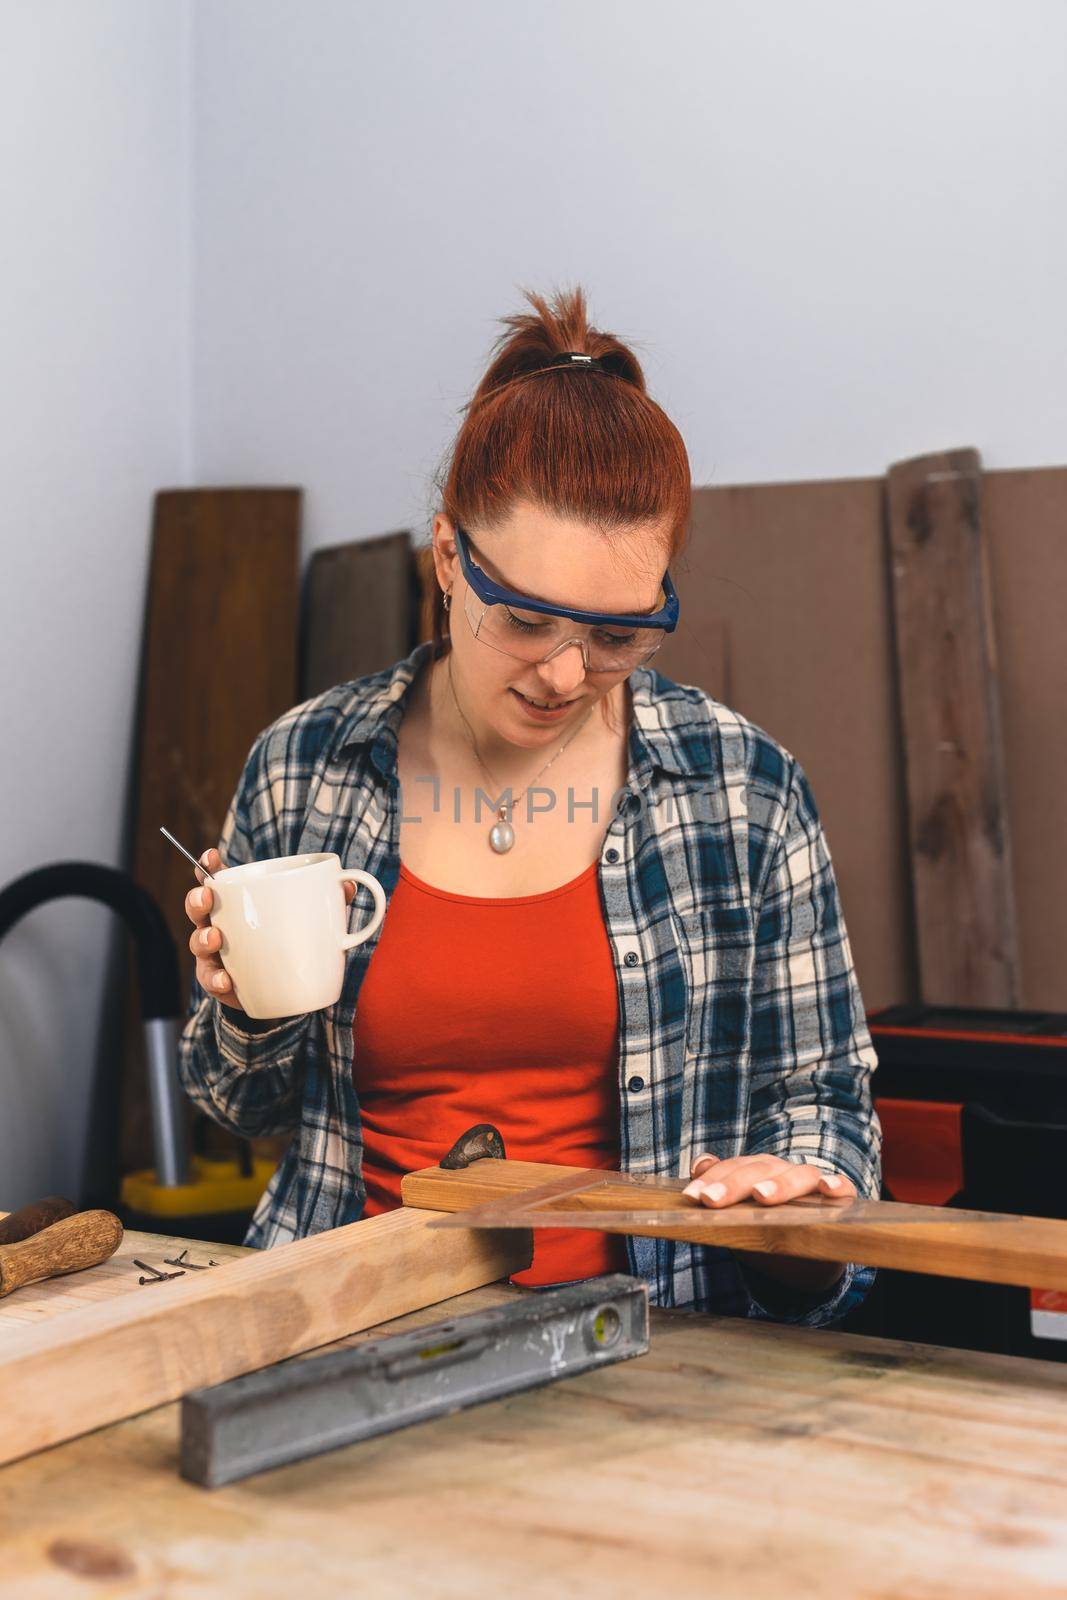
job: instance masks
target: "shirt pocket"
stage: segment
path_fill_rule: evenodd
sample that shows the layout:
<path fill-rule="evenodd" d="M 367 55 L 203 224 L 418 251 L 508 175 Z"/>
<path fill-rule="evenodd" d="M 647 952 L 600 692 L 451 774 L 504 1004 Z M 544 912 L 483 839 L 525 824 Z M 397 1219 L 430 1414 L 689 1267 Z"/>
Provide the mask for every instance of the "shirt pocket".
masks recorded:
<path fill-rule="evenodd" d="M 751 1022 L 751 986 L 754 958 L 754 934 L 750 909 L 744 905 L 711 903 L 679 917 L 682 961 L 688 990 L 687 1001 L 686 1047 L 688 1052 L 705 1060 L 734 1059 L 748 1048 Z"/>

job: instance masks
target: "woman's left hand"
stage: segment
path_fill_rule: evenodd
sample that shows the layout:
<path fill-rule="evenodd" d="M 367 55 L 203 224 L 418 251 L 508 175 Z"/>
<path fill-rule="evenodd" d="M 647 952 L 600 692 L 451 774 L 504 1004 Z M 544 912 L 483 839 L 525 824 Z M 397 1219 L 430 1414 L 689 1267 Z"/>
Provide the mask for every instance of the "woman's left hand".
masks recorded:
<path fill-rule="evenodd" d="M 765 1205 L 776 1205 L 809 1193 L 817 1193 L 827 1198 L 856 1199 L 857 1192 L 850 1179 L 841 1174 L 830 1175 L 812 1164 L 790 1162 L 774 1156 L 754 1155 L 723 1159 L 710 1152 L 701 1155 L 692 1164 L 691 1181 L 683 1193 L 710 1207 L 719 1208 L 752 1198 Z"/>
<path fill-rule="evenodd" d="M 770 1207 L 809 1193 L 850 1201 L 858 1194 L 850 1179 L 841 1174 L 829 1174 L 810 1164 L 788 1162 L 779 1157 L 755 1155 L 723 1159 L 709 1152 L 701 1155 L 691 1165 L 692 1180 L 683 1192 L 709 1208 L 718 1209 L 753 1197 L 760 1203 Z M 808 1292 L 828 1290 L 838 1281 L 847 1264 L 761 1253 L 734 1252 L 738 1259 L 753 1270 L 788 1287 Z"/>

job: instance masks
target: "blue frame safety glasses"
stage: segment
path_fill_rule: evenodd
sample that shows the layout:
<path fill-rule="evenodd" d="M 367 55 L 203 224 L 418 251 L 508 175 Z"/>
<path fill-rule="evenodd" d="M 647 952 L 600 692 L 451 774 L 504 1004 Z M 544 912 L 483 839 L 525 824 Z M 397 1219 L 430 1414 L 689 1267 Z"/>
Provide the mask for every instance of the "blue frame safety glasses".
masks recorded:
<path fill-rule="evenodd" d="M 581 648 L 586 672 L 613 672 L 629 670 L 649 659 L 660 648 L 666 635 L 676 629 L 680 604 L 668 570 L 662 578 L 663 606 L 654 613 L 628 614 L 602 613 L 559 606 L 510 590 L 492 580 L 475 560 L 468 535 L 458 525 L 455 530 L 457 548 L 468 591 L 464 601 L 468 622 L 476 638 L 500 652 L 537 665 L 573 644 Z M 569 623 L 583 623 L 589 633 L 577 633 Z M 530 621 L 531 616 L 546 618 L 544 622 Z"/>

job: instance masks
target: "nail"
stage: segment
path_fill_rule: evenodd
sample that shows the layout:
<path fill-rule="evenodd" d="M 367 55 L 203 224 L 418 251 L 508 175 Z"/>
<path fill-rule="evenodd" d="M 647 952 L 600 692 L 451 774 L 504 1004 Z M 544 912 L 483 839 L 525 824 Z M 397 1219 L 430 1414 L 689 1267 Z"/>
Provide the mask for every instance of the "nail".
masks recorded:
<path fill-rule="evenodd" d="M 709 1198 L 714 1201 L 722 1198 L 726 1193 L 726 1187 L 724 1183 L 720 1182 L 716 1182 L 709 1186 L 706 1191 Z"/>
<path fill-rule="evenodd" d="M 200 935 L 200 943 L 203 948 L 208 948 L 210 941 L 210 933 L 205 931 Z"/>
<path fill-rule="evenodd" d="M 824 1175 L 823 1182 L 828 1186 L 834 1188 L 840 1188 L 842 1181 L 839 1176 L 829 1175 Z"/>
<path fill-rule="evenodd" d="M 772 1180 L 766 1180 L 754 1185 L 755 1191 L 766 1198 L 777 1192 L 777 1183 Z"/>
<path fill-rule="evenodd" d="M 227 987 L 228 981 L 224 973 L 219 973 L 213 978 L 212 982 L 213 988 L 217 991 L 222 991 Z"/>

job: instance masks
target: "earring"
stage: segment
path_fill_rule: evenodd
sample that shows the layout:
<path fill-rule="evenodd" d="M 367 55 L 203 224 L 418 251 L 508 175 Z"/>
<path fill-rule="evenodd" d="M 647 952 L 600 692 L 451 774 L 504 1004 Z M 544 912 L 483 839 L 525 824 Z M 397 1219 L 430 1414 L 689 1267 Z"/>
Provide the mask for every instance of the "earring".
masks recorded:
<path fill-rule="evenodd" d="M 451 586 L 443 595 L 443 602 L 444 610 L 448 613 L 451 603 Z"/>

